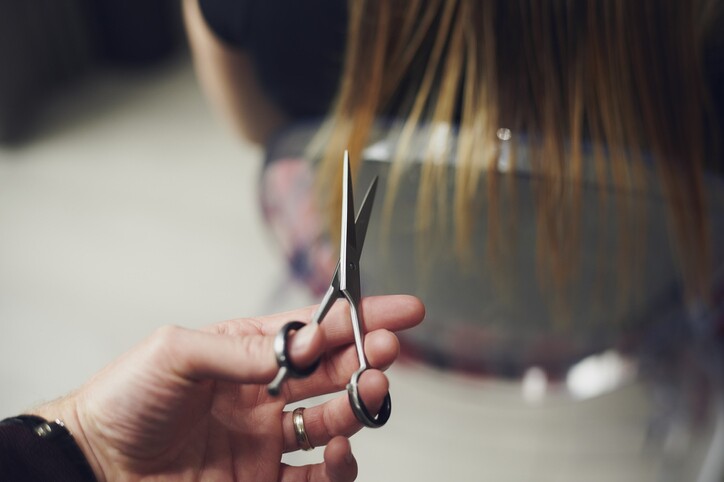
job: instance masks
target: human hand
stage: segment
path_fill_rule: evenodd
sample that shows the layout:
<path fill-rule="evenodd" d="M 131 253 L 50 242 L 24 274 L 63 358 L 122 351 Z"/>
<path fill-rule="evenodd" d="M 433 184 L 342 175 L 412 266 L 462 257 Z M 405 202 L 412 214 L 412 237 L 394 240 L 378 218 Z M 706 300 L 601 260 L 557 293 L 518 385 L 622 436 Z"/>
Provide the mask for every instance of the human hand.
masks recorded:
<path fill-rule="evenodd" d="M 272 346 L 277 331 L 289 320 L 310 320 L 314 307 L 266 317 L 227 321 L 199 331 L 175 327 L 163 327 L 131 351 L 119 358 L 71 395 L 36 409 L 35 413 L 48 419 L 62 418 L 81 447 L 99 480 L 137 480 L 163 478 L 184 480 L 297 481 L 344 481 L 356 479 L 357 467 L 347 438 L 362 428 L 350 408 L 346 393 L 304 411 L 304 424 L 312 446 L 326 445 L 323 463 L 294 468 L 281 463 L 282 453 L 299 450 L 292 422 L 292 413 L 284 410 L 286 404 L 342 390 L 358 365 L 347 304 L 337 303 L 319 326 L 309 325 L 300 330 L 291 338 L 290 355 L 296 366 L 306 366 L 322 354 L 321 366 L 309 378 L 286 381 L 278 398 L 269 396 L 265 387 L 278 370 Z M 424 317 L 424 308 L 418 299 L 403 295 L 364 298 L 361 307 L 366 326 L 365 351 L 372 368 L 386 369 L 398 356 L 399 344 L 393 332 L 416 326 Z M 370 370 L 361 378 L 360 393 L 370 409 L 378 410 L 388 389 L 387 379 L 380 371 Z"/>

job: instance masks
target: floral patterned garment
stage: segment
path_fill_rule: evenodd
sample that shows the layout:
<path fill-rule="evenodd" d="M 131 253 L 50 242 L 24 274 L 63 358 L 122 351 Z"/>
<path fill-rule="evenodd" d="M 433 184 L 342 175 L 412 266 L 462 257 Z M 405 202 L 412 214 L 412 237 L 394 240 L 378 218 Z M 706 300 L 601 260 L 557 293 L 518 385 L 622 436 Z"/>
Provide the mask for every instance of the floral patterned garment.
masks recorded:
<path fill-rule="evenodd" d="M 446 292 L 444 285 L 455 285 L 455 270 L 440 277 L 433 295 L 413 283 L 405 284 L 409 277 L 405 271 L 388 292 L 410 292 L 421 297 L 428 308 L 425 322 L 414 330 L 399 334 L 403 357 L 440 369 L 481 377 L 495 377 L 522 381 L 520 394 L 526 399 L 526 380 L 540 381 L 542 375 L 546 380 L 545 396 L 563 396 L 563 400 L 589 399 L 625 386 L 637 377 L 645 385 L 651 404 L 645 420 L 641 420 L 642 442 L 652 447 L 662 447 L 673 437 L 685 434 L 688 440 L 697 440 L 708 434 L 713 422 L 711 414 L 724 383 L 724 277 L 720 276 L 712 305 L 718 309 L 686 310 L 676 286 L 654 298 L 632 323 L 583 323 L 581 330 L 566 330 L 540 321 L 546 315 L 532 316 L 528 310 L 518 314 L 527 322 L 505 316 L 514 313 L 485 293 L 484 285 L 465 294 L 454 288 Z M 314 173 L 312 164 L 299 155 L 281 155 L 271 157 L 262 174 L 260 192 L 263 216 L 287 261 L 292 277 L 307 287 L 319 300 L 326 290 L 337 262 L 337 251 L 323 231 L 323 224 L 314 202 Z M 385 278 L 400 270 L 400 263 L 377 259 L 372 224 L 365 245 L 363 277 L 378 274 Z M 483 307 L 478 316 L 465 315 L 458 307 L 471 300 Z M 699 456 L 695 444 L 674 455 L 677 461 Z M 373 280 L 363 278 L 363 293 L 369 293 Z M 396 257 L 404 258 L 409 250 L 406 243 L 397 243 L 403 248 Z M 712 227 L 724 233 L 724 225 L 720 222 Z M 521 299 L 517 304 L 525 305 L 529 300 Z M 597 379 L 606 383 L 590 385 Z M 587 299 L 588 310 L 595 311 Z"/>
<path fill-rule="evenodd" d="M 422 326 L 401 336 L 403 353 L 434 366 L 480 375 L 519 378 L 531 367 L 542 368 L 552 380 L 564 380 L 572 366 L 589 356 L 613 350 L 634 358 L 648 366 L 656 366 L 662 356 L 670 365 L 674 359 L 685 358 L 697 344 L 699 335 L 693 327 L 703 324 L 715 341 L 724 339 L 724 319 L 721 309 L 697 314 L 688 313 L 677 286 L 663 283 L 652 291 L 651 300 L 641 305 L 635 320 L 624 323 L 606 323 L 606 306 L 583 299 L 581 312 L 599 316 L 603 321 L 582 322 L 576 329 L 562 329 L 554 323 L 528 321 L 533 318 L 546 319 L 539 301 L 532 299 L 527 286 L 520 290 L 520 300 L 515 300 L 511 308 L 495 296 L 495 292 L 486 287 L 487 277 L 481 277 L 455 284 L 461 275 L 447 265 L 439 277 L 446 282 L 435 284 L 433 294 L 414 283 L 406 283 L 407 278 L 417 278 L 409 265 L 394 265 L 408 254 L 402 251 L 390 262 L 378 260 L 372 233 L 368 238 L 363 259 L 367 278 L 376 274 L 388 280 L 401 272 L 388 291 L 372 279 L 364 279 L 363 292 L 408 292 L 421 297 L 428 307 L 428 316 Z M 313 165 L 300 155 L 272 150 L 261 179 L 260 193 L 263 216 L 289 266 L 291 276 L 308 288 L 315 297 L 320 297 L 326 290 L 337 262 L 337 250 L 324 233 L 322 220 L 315 204 Z M 724 289 L 719 289 L 715 306 L 724 306 Z M 466 305 L 480 307 L 478 311 L 459 308 Z M 662 278 L 661 271 L 655 271 L 656 276 Z M 649 283 L 653 285 L 661 281 L 654 279 Z M 408 240 L 396 244 L 407 246 Z M 467 292 L 459 288 L 468 285 Z"/>

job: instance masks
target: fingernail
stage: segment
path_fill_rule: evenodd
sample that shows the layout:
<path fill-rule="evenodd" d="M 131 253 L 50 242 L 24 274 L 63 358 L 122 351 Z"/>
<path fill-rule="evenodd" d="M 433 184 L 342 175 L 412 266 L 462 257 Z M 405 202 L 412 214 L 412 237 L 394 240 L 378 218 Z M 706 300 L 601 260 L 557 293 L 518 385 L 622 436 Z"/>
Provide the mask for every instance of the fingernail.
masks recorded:
<path fill-rule="evenodd" d="M 317 330 L 317 324 L 310 324 L 297 332 L 292 343 L 292 355 L 297 356 L 304 355 L 311 343 Z"/>
<path fill-rule="evenodd" d="M 351 452 L 349 452 L 345 455 L 344 459 L 345 461 L 348 465 L 352 465 L 355 463 L 355 459 Z"/>

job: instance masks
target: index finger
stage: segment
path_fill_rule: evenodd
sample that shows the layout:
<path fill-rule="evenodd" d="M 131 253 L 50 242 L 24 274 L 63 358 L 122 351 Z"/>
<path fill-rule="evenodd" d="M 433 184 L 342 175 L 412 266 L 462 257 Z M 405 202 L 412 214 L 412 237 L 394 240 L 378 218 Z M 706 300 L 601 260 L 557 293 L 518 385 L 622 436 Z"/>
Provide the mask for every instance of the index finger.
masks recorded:
<path fill-rule="evenodd" d="M 395 332 L 411 328 L 417 325 L 424 319 L 425 307 L 417 297 L 406 295 L 384 295 L 363 298 L 360 308 L 366 332 L 383 329 Z M 353 342 L 353 332 L 349 317 L 349 309 L 347 303 L 342 300 L 333 305 L 320 327 L 323 328 L 328 348 Z M 262 333 L 273 336 L 290 320 L 310 321 L 317 306 L 311 306 L 304 308 L 257 319 L 261 322 L 260 328 Z"/>
<path fill-rule="evenodd" d="M 309 322 L 316 306 L 258 318 L 234 320 L 210 327 L 206 334 L 184 330 L 175 330 L 171 333 L 176 337 L 172 346 L 183 347 L 183 356 L 177 357 L 177 362 L 184 362 L 183 372 L 196 377 L 219 377 L 232 381 L 252 383 L 265 383 L 270 381 L 278 368 L 272 347 L 273 339 L 279 329 L 290 320 Z M 290 337 L 290 354 L 293 362 L 305 366 L 326 351 L 353 341 L 354 337 L 346 303 L 336 303 L 318 328 L 306 326 Z M 398 331 L 413 327 L 420 323 L 424 316 L 424 306 L 418 298 L 404 295 L 387 295 L 366 298 L 360 303 L 366 332 L 382 329 Z M 305 338 L 304 333 L 322 331 L 307 337 L 307 343 L 298 343 Z"/>

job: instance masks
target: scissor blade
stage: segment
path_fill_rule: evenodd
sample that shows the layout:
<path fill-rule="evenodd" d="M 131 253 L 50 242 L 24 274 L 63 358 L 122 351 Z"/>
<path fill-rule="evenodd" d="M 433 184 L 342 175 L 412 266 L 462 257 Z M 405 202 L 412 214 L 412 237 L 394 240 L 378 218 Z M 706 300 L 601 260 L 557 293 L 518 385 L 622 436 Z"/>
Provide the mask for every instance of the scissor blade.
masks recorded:
<path fill-rule="evenodd" d="M 339 275 L 340 289 L 344 291 L 348 289 L 348 281 L 349 269 L 357 269 L 357 263 L 359 258 L 356 251 L 357 242 L 355 226 L 354 204 L 349 157 L 349 153 L 345 149 L 343 164 L 343 190 L 340 250 Z"/>
<path fill-rule="evenodd" d="M 356 217 L 355 226 L 356 230 L 357 252 L 360 257 L 364 243 L 375 197 L 378 178 L 375 177 L 368 188 L 367 192 L 358 212 Z M 340 287 L 340 262 L 338 262 L 329 288 L 313 317 L 313 322 L 321 322 L 337 298 L 337 294 Z"/>
<path fill-rule="evenodd" d="M 378 178 L 376 175 L 368 188 L 368 189 L 358 212 L 355 223 L 356 233 L 356 245 L 360 258 L 364 244 L 367 230 L 372 211 L 377 187 Z"/>

